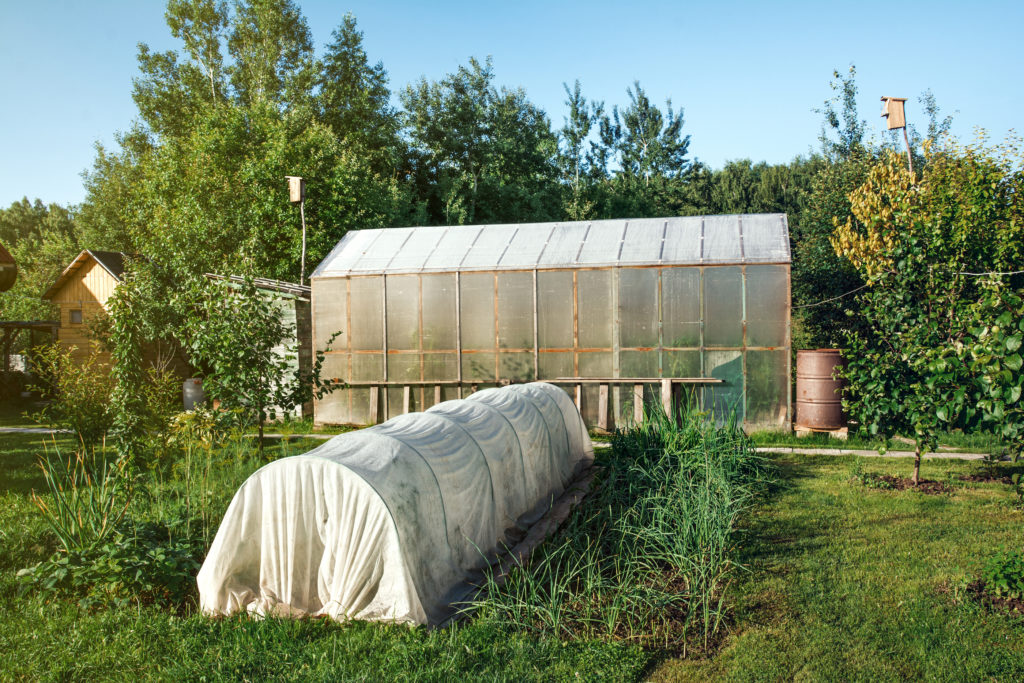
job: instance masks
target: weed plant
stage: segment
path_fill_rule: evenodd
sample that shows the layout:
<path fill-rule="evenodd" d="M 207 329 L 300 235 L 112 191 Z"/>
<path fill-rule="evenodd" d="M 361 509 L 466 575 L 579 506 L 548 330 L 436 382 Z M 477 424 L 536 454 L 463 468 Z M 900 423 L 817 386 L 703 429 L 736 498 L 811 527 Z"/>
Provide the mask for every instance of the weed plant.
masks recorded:
<path fill-rule="evenodd" d="M 554 537 L 538 550 L 527 564 L 513 568 L 503 583 L 490 575 L 479 599 L 470 606 L 480 610 L 482 620 L 494 619 L 518 629 L 575 638 L 621 639 L 646 645 L 669 647 L 683 651 L 696 645 L 706 648 L 722 626 L 727 588 L 736 569 L 737 521 L 770 479 L 770 467 L 749 448 L 747 439 L 733 424 L 717 426 L 701 413 L 685 412 L 676 420 L 655 409 L 636 428 L 613 434 L 611 447 L 597 456 L 601 474 L 592 494 Z"/>

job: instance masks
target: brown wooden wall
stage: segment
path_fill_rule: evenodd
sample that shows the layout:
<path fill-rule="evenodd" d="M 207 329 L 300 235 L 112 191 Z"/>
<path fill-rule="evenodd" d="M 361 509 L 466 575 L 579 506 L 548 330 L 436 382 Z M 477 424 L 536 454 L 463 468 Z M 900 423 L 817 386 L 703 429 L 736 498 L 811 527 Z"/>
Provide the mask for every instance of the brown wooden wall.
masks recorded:
<path fill-rule="evenodd" d="M 96 354 L 99 362 L 108 365 L 111 361 L 110 354 L 102 350 L 89 334 L 89 320 L 105 312 L 105 305 L 118 283 L 104 268 L 94 261 L 89 261 L 80 268 L 51 299 L 58 306 L 60 314 L 60 327 L 58 331 L 58 344 L 65 349 L 74 346 L 73 358 L 77 361 L 85 361 L 91 354 Z M 82 310 L 82 324 L 71 323 L 71 311 Z"/>

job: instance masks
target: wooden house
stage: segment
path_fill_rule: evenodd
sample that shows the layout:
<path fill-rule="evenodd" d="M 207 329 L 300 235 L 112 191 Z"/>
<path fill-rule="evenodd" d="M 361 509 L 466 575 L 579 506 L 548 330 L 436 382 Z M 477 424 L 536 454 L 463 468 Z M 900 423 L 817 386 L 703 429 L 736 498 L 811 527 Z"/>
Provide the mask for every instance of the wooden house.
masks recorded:
<path fill-rule="evenodd" d="M 120 252 L 84 250 L 64 270 L 51 287 L 41 297 L 50 301 L 59 308 L 57 342 L 64 349 L 74 347 L 73 358 L 83 361 L 95 353 L 100 363 L 110 365 L 111 355 L 101 347 L 90 332 L 90 324 L 97 316 L 105 314 L 107 302 L 122 279 L 126 255 Z"/>

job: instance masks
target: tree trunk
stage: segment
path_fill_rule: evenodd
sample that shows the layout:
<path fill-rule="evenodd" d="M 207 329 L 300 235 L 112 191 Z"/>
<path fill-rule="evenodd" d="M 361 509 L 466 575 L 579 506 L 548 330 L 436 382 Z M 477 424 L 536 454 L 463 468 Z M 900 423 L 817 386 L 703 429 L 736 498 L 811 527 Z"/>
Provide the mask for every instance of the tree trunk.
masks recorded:
<path fill-rule="evenodd" d="M 263 455 L 264 437 L 264 419 L 261 411 L 259 416 L 258 429 L 258 453 L 261 460 Z"/>
<path fill-rule="evenodd" d="M 915 487 L 919 484 L 920 476 L 920 468 L 922 456 L 921 451 L 921 446 L 919 442 L 915 442 L 915 451 L 914 468 L 912 482 Z"/>

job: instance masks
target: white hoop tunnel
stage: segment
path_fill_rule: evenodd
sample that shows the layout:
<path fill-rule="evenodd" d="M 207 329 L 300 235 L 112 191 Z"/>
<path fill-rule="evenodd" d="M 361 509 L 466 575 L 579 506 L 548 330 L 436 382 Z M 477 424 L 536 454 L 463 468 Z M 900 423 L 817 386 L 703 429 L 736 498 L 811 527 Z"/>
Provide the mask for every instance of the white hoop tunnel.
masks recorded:
<path fill-rule="evenodd" d="M 553 385 L 538 382 L 482 391 L 462 400 L 443 402 L 423 413 L 406 414 L 374 427 L 341 435 L 305 454 L 275 461 L 252 474 L 235 494 L 198 576 L 201 607 L 206 614 L 226 615 L 241 611 L 280 615 L 325 615 L 338 620 L 356 619 L 438 624 L 451 615 L 451 604 L 467 596 L 471 574 L 493 560 L 510 530 L 531 524 L 544 514 L 577 474 L 593 461 L 593 449 L 580 414 L 567 394 Z"/>

